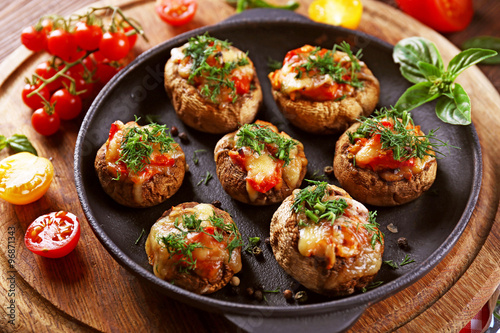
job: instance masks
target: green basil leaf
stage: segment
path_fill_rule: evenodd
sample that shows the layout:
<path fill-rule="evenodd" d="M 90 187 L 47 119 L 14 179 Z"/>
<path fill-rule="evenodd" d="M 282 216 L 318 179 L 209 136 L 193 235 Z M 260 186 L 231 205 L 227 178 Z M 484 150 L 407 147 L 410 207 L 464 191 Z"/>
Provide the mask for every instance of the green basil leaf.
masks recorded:
<path fill-rule="evenodd" d="M 450 74 L 453 81 L 456 77 L 466 69 L 485 59 L 495 56 L 497 52 L 490 50 L 480 49 L 474 48 L 472 49 L 468 49 L 463 51 L 458 54 L 449 62 L 448 67 L 448 71 Z"/>
<path fill-rule="evenodd" d="M 441 95 L 438 93 L 434 94 L 430 94 L 429 91 L 433 84 L 430 82 L 423 82 L 416 84 L 406 90 L 396 103 L 394 107 L 400 112 L 405 111 L 409 111 L 421 105 L 431 101 L 439 97 Z"/>
<path fill-rule="evenodd" d="M 425 62 L 419 61 L 417 65 L 421 73 L 425 76 L 427 80 L 432 81 L 432 79 L 434 79 L 442 76 L 442 71 L 434 65 Z"/>
<path fill-rule="evenodd" d="M 471 102 L 469 97 L 467 93 L 463 87 L 459 84 L 455 82 L 453 89 L 453 98 L 458 110 L 463 114 L 465 115 L 465 117 L 470 124 L 471 121 Z"/>
<path fill-rule="evenodd" d="M 417 64 L 420 61 L 433 65 L 441 71 L 444 69 L 443 61 L 439 52 L 435 45 L 427 39 L 419 37 L 410 37 L 402 40 L 395 45 L 393 53 L 393 59 L 395 62 L 400 64 L 400 70 L 402 75 L 409 81 L 415 83 L 423 82 L 427 80 L 425 76 L 421 73 Z"/>
<path fill-rule="evenodd" d="M 452 99 L 447 96 L 441 96 L 436 105 L 436 115 L 444 122 L 455 125 L 468 125 L 471 123 L 470 114 L 470 107 L 468 112 L 463 112 L 458 108 L 457 103 L 454 99 Z M 464 108 L 464 96 L 457 97 L 459 98 L 458 104 L 462 104 L 461 107 Z M 460 91 L 456 94 L 461 95 Z M 470 100 L 469 102 L 469 108 L 470 106 Z"/>
<path fill-rule="evenodd" d="M 16 152 L 28 152 L 38 156 L 36 149 L 33 146 L 29 140 L 25 135 L 19 134 L 14 134 L 14 135 L 10 137 L 7 141 L 8 145 Z"/>
<path fill-rule="evenodd" d="M 475 37 L 468 40 L 463 43 L 462 48 L 463 49 L 478 48 L 494 50 L 498 53 L 500 53 L 500 38 L 491 36 L 478 36 L 480 37 Z M 498 55 L 485 59 L 480 63 L 490 65 L 500 64 L 500 54 L 496 54 Z"/>
<path fill-rule="evenodd" d="M 7 143 L 6 137 L 4 135 L 0 135 L 0 150 L 4 149 L 6 147 Z"/>

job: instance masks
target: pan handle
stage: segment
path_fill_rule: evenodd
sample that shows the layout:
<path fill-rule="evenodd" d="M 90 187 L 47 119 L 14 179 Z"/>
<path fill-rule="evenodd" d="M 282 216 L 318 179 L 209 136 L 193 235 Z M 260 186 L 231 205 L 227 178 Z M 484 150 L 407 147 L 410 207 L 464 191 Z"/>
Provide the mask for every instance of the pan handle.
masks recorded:
<path fill-rule="evenodd" d="M 335 311 L 327 313 L 301 316 L 301 315 L 291 317 L 274 317 L 272 307 L 265 311 L 249 309 L 249 312 L 243 315 L 239 314 L 224 314 L 225 317 L 243 330 L 250 333 L 257 332 L 287 333 L 298 332 L 332 333 L 345 331 L 353 325 L 366 309 L 368 305 L 364 305 L 356 307 L 351 307 L 347 309 L 339 311 Z"/>

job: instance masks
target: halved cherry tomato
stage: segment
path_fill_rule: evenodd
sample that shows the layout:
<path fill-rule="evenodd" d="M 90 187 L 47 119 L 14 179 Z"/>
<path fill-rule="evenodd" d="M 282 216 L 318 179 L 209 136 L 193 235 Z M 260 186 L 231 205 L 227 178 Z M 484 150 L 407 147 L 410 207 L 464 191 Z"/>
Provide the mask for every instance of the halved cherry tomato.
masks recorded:
<path fill-rule="evenodd" d="M 175 26 L 179 26 L 190 22 L 193 18 L 196 12 L 198 4 L 196 0 L 157 0 L 156 4 L 155 9 L 160 18 L 165 22 L 171 25 Z"/>
<path fill-rule="evenodd" d="M 60 119 L 58 114 L 54 112 L 49 112 L 44 107 L 36 110 L 32 115 L 31 120 L 33 128 L 39 133 L 45 136 L 49 136 L 57 132 L 60 126 Z"/>
<path fill-rule="evenodd" d="M 30 50 L 35 52 L 40 51 L 45 49 L 47 45 L 47 38 L 45 30 L 41 29 L 37 31 L 33 25 L 24 29 L 21 34 L 21 41 L 24 46 Z"/>
<path fill-rule="evenodd" d="M 343 27 L 351 29 L 356 29 L 360 22 L 363 10 L 363 6 L 361 0 L 315 0 L 310 5 L 308 9 L 309 18 L 314 21 Z"/>
<path fill-rule="evenodd" d="M 27 152 L 22 152 L 10 156 L 0 161 L 0 198 L 17 205 L 23 205 L 31 203 L 41 198 L 47 191 L 53 178 L 54 170 L 52 163 L 46 158 L 36 156 Z"/>
<path fill-rule="evenodd" d="M 31 223 L 26 232 L 25 237 L 25 244 L 30 251 L 39 255 L 50 258 L 59 258 L 65 256 L 74 250 L 79 240 L 81 232 L 80 227 L 80 223 L 77 217 L 71 213 L 63 211 L 59 211 L 40 216 L 36 220 Z"/>
<path fill-rule="evenodd" d="M 417 1 L 411 0 L 396 0 L 396 2 L 401 9 L 408 14 L 421 22 L 438 31 L 443 32 L 453 32 L 460 31 L 466 28 L 472 20 L 473 14 L 473 4 L 472 0 L 421 0 Z"/>

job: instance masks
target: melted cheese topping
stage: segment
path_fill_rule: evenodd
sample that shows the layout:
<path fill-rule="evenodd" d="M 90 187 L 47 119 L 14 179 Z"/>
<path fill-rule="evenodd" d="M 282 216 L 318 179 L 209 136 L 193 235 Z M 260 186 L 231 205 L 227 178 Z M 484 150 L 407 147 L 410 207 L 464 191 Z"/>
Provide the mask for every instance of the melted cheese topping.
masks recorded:
<path fill-rule="evenodd" d="M 208 204 L 199 204 L 191 208 L 183 208 L 179 206 L 173 207 L 171 213 L 156 222 L 152 227 L 146 243 L 146 250 L 150 263 L 153 267 L 154 274 L 160 278 L 168 281 L 175 275 L 178 268 L 178 257 L 170 255 L 160 239 L 172 233 L 178 234 L 182 232 L 175 227 L 176 218 L 181 229 L 184 215 L 196 215 L 197 219 L 202 220 L 201 225 L 202 228 L 211 227 L 212 225 L 209 219 L 214 213 L 212 206 Z M 193 272 L 199 276 L 206 278 L 211 282 L 221 277 L 218 273 L 222 267 L 222 263 L 227 263 L 234 273 L 240 272 L 242 266 L 240 252 L 233 250 L 229 258 L 229 252 L 226 248 L 227 244 L 225 241 L 219 243 L 211 236 L 194 232 L 186 234 L 188 239 L 195 237 L 197 242 L 202 242 L 204 248 L 197 248 L 192 251 L 193 260 L 196 260 L 196 267 Z"/>
<path fill-rule="evenodd" d="M 307 257 L 315 257 L 321 260 L 325 260 L 327 269 L 333 268 L 337 257 L 348 258 L 363 256 L 365 253 L 380 252 L 380 245 L 377 241 L 377 246 L 373 249 L 370 242 L 371 236 L 363 226 L 368 223 L 369 213 L 366 207 L 353 199 L 337 196 L 332 200 L 342 198 L 348 203 L 348 207 L 344 210 L 344 214 L 336 219 L 333 224 L 331 221 L 320 221 L 319 223 L 305 226 L 300 228 L 300 235 L 298 243 L 298 249 L 300 254 Z M 366 269 L 371 272 L 375 268 L 379 269 L 381 262 L 377 263 L 368 257 L 362 260 L 356 260 L 353 269 L 362 271 L 366 274 Z M 373 256 L 379 261 L 381 256 Z"/>

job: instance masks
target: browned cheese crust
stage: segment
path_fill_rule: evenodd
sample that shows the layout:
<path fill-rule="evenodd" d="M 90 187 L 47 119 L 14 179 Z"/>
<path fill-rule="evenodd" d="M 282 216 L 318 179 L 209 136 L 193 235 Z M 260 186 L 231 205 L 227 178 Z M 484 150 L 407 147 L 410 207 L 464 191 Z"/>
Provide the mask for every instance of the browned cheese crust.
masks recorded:
<path fill-rule="evenodd" d="M 253 201 L 250 198 L 246 186 L 246 182 L 247 172 L 238 165 L 234 163 L 228 152 L 235 149 L 235 142 L 234 138 L 237 131 L 226 135 L 218 141 L 214 151 L 214 155 L 216 164 L 216 172 L 219 180 L 224 190 L 234 199 L 247 204 L 256 205 L 268 205 L 280 202 L 290 195 L 296 187 L 289 185 L 283 178 L 283 186 L 278 190 L 273 188 L 265 193 L 258 193 L 257 199 Z M 297 153 L 296 158 L 300 159 L 303 167 L 300 170 L 298 185 L 299 187 L 307 171 L 307 161 L 302 143 L 299 142 L 297 146 Z"/>
<path fill-rule="evenodd" d="M 200 131 L 215 134 L 223 134 L 235 130 L 240 126 L 244 124 L 251 123 L 254 119 L 260 107 L 263 98 L 261 86 L 252 61 L 248 59 L 254 70 L 255 74 L 251 83 L 252 87 L 248 93 L 237 98 L 236 102 L 232 103 L 227 103 L 215 104 L 199 94 L 198 90 L 185 79 L 178 74 L 178 69 L 179 65 L 170 58 L 165 65 L 165 90 L 170 98 L 177 115 L 185 124 Z M 235 49 L 232 45 L 230 48 Z"/>
<path fill-rule="evenodd" d="M 142 184 L 139 196 L 141 200 L 137 200 L 136 193 L 135 184 L 127 175 L 122 175 L 119 180 L 114 180 L 115 177 L 108 169 L 105 157 L 106 153 L 106 143 L 104 143 L 98 151 L 96 157 L 94 166 L 103 189 L 110 196 L 118 203 L 128 207 L 143 208 L 153 206 L 162 203 L 176 193 L 182 184 L 186 168 L 185 156 L 180 146 L 177 144 L 177 151 L 181 153 L 176 159 L 174 165 L 168 168 L 168 173 L 158 173 L 153 176 Z"/>
<path fill-rule="evenodd" d="M 168 282 L 172 282 L 177 286 L 198 294 L 209 294 L 217 291 L 224 287 L 231 279 L 235 273 L 231 267 L 225 262 L 221 267 L 216 277 L 210 281 L 195 274 L 186 273 L 182 273 L 177 270 L 173 270 L 173 275 L 168 277 Z M 212 207 L 216 215 L 223 217 L 225 223 L 234 223 L 232 219 L 228 213 L 213 206 Z M 148 238 L 146 245 L 146 252 L 148 256 L 149 263 L 153 266 L 154 258 L 154 253 L 148 243 L 152 241 Z M 182 209 L 191 208 L 197 206 L 199 202 L 187 202 L 179 205 Z M 163 213 L 159 220 L 167 216 L 172 212 L 172 208 Z M 239 256 L 241 256 L 241 246 L 232 250 Z"/>
<path fill-rule="evenodd" d="M 364 88 L 355 90 L 354 94 L 339 101 L 314 101 L 303 99 L 291 100 L 289 96 L 279 91 L 272 90 L 273 96 L 280 110 L 287 119 L 294 125 L 308 132 L 316 134 L 332 134 L 339 133 L 345 130 L 361 116 L 369 116 L 374 110 L 379 99 L 380 88 L 379 82 L 369 69 L 365 66 L 358 75 L 359 80 L 364 83 Z"/>
<path fill-rule="evenodd" d="M 358 256 L 347 258 L 337 256 L 334 266 L 330 269 L 326 269 L 326 262 L 319 259 L 313 256 L 310 257 L 304 256 L 298 251 L 298 246 L 300 235 L 297 218 L 297 214 L 293 212 L 292 207 L 297 189 L 294 194 L 285 199 L 273 216 L 270 227 L 270 242 L 276 260 L 285 271 L 296 280 L 307 288 L 317 293 L 329 296 L 343 296 L 351 294 L 367 286 L 374 278 L 376 274 L 354 274 L 348 270 L 354 266 L 363 267 L 359 264 L 363 259 Z M 348 198 L 351 198 L 347 192 L 340 188 L 330 184 L 329 189 L 329 198 L 338 195 Z M 378 254 L 381 259 L 384 248 L 384 244 L 378 244 Z"/>
<path fill-rule="evenodd" d="M 416 199 L 431 187 L 435 179 L 437 170 L 437 160 L 434 158 L 427 162 L 423 171 L 414 175 L 410 180 L 404 178 L 398 181 L 390 182 L 383 179 L 375 172 L 369 169 L 360 168 L 354 166 L 348 156 L 348 149 L 351 145 L 348 137 L 347 132 L 355 132 L 361 123 L 356 123 L 349 128 L 339 139 L 336 144 L 335 154 L 333 164 L 335 176 L 338 180 L 343 188 L 349 192 L 355 199 L 363 203 L 379 206 L 394 206 L 403 204 Z"/>

